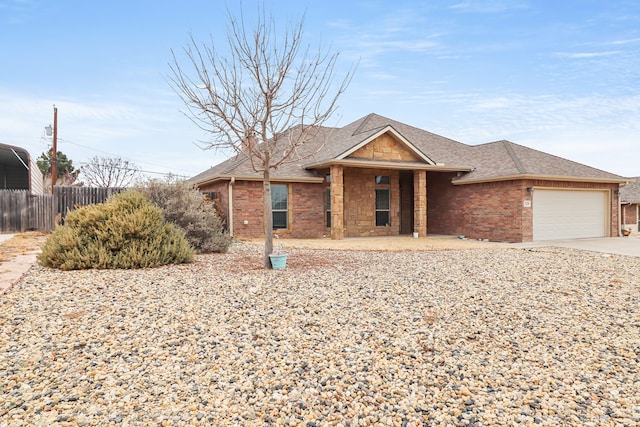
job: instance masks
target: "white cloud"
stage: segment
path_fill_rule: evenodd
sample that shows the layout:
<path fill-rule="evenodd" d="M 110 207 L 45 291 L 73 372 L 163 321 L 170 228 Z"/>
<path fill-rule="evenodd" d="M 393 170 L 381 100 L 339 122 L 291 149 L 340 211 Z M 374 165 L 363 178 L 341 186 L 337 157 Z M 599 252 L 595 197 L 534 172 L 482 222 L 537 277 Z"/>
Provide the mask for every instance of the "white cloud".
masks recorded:
<path fill-rule="evenodd" d="M 343 29 L 341 36 L 335 42 L 347 57 L 358 59 L 363 67 L 380 67 L 388 65 L 389 56 L 394 58 L 402 56 L 412 57 L 421 54 L 440 51 L 441 45 L 440 39 L 446 34 L 428 24 L 424 10 L 415 8 L 401 8 L 391 9 L 385 8 L 385 12 L 378 15 L 377 19 L 369 19 L 357 22 L 343 20 L 330 22 L 329 25 Z"/>
<path fill-rule="evenodd" d="M 461 12 L 470 13 L 499 13 L 511 10 L 520 9 L 525 9 L 529 7 L 527 3 L 515 0 L 467 0 L 450 6 L 451 9 Z"/>
<path fill-rule="evenodd" d="M 449 136 L 467 143 L 476 144 L 496 140 L 505 139 L 622 175 L 640 175 L 640 168 L 633 153 L 639 142 L 637 135 L 640 135 L 640 94 L 612 98 L 604 96 L 590 96 L 566 98 L 551 95 L 530 97 L 521 95 L 487 97 L 477 94 L 473 99 L 465 98 L 463 104 L 452 107 L 453 114 L 444 125 Z"/>
<path fill-rule="evenodd" d="M 0 121 L 0 142 L 26 148 L 34 158 L 48 149 L 52 139 L 44 137 L 44 127 L 53 123 L 53 103 L 58 107 L 58 149 L 68 155 L 75 162 L 80 164 L 95 156 L 116 156 L 130 160 L 145 169 L 193 176 L 225 158 L 224 154 L 201 150 L 192 142 L 206 138 L 188 119 L 178 112 L 179 104 L 163 103 L 157 99 L 151 100 L 141 97 L 135 100 L 131 98 L 121 102 L 110 100 L 86 100 L 70 99 L 56 100 L 17 93 L 0 88 L 0 114 L 5 120 Z"/>
<path fill-rule="evenodd" d="M 611 45 L 618 46 L 632 44 L 640 43 L 640 38 L 634 38 L 632 39 L 625 39 L 615 40 L 608 42 L 602 43 L 602 45 Z"/>
<path fill-rule="evenodd" d="M 559 57 L 574 59 L 590 58 L 605 57 L 615 55 L 622 53 L 621 51 L 606 51 L 602 52 L 556 52 L 555 55 Z"/>

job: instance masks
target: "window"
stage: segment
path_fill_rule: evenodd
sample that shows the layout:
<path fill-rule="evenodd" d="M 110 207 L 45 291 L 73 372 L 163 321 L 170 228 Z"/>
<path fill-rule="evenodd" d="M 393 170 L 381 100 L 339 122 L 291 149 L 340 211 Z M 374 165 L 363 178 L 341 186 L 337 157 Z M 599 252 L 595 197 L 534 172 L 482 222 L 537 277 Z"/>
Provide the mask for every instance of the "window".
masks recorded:
<path fill-rule="evenodd" d="M 329 228 L 331 227 L 331 196 L 330 187 L 326 187 L 326 227 Z"/>
<path fill-rule="evenodd" d="M 375 225 L 379 227 L 390 225 L 390 177 L 387 175 L 377 175 L 375 178 L 376 187 L 375 192 L 376 199 L 375 200 Z"/>
<path fill-rule="evenodd" d="M 204 199 L 208 201 L 213 201 L 218 200 L 218 193 L 216 192 L 201 192 L 201 194 L 203 194 Z"/>
<path fill-rule="evenodd" d="M 386 185 L 390 184 L 390 177 L 387 175 L 377 175 L 375 178 L 376 184 L 386 184 Z"/>
<path fill-rule="evenodd" d="M 271 187 L 272 214 L 273 218 L 273 229 L 288 229 L 288 186 L 281 184 L 272 184 Z"/>
<path fill-rule="evenodd" d="M 375 203 L 376 213 L 376 226 L 386 226 L 390 225 L 390 189 L 376 189 L 376 199 Z"/>

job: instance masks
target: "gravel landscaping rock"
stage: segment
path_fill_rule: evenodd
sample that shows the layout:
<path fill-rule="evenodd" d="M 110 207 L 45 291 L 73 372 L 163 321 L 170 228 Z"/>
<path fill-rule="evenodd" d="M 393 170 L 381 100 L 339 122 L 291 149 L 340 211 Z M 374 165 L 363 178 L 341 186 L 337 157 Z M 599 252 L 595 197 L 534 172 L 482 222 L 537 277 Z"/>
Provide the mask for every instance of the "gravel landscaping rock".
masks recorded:
<path fill-rule="evenodd" d="M 228 254 L 199 255 L 194 264 L 128 271 L 57 271 L 36 266 L 9 292 L 0 298 L 0 426 L 90 426 L 94 425 L 151 426 L 235 425 L 342 426 L 380 425 L 387 426 L 449 425 L 454 426 L 559 425 L 628 426 L 640 424 L 640 316 L 638 259 L 564 249 L 480 249 L 421 252 L 338 251 L 290 248 L 285 271 L 261 270 L 261 246 L 247 243 L 234 245 Z"/>

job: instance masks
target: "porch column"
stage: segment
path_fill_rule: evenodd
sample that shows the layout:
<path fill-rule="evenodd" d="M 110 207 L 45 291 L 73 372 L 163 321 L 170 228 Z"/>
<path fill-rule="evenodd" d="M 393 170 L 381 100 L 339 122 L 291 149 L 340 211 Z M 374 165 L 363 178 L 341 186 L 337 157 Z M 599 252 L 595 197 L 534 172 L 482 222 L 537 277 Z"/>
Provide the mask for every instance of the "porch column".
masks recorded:
<path fill-rule="evenodd" d="M 331 220 L 331 240 L 340 240 L 344 239 L 344 201 L 343 166 L 331 166 L 330 173 Z"/>
<path fill-rule="evenodd" d="M 414 232 L 418 232 L 419 237 L 426 237 L 427 233 L 427 204 L 426 171 L 422 170 L 413 172 L 414 203 Z"/>

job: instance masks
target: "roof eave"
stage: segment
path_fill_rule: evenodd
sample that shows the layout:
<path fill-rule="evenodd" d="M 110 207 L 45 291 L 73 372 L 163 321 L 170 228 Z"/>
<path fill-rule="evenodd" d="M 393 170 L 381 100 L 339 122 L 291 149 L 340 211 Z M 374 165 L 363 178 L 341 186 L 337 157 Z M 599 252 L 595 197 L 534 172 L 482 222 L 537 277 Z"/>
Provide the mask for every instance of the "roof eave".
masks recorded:
<path fill-rule="evenodd" d="M 424 170 L 448 172 L 468 172 L 474 169 L 470 166 L 452 165 L 435 165 L 418 162 L 387 161 L 352 159 L 344 159 L 340 160 L 332 160 L 305 165 L 305 169 L 324 169 L 333 166 L 344 166 L 358 168 L 398 169 L 399 170 Z"/>
<path fill-rule="evenodd" d="M 221 174 L 204 179 L 206 180 L 194 181 L 195 185 L 201 186 L 223 181 L 231 181 L 232 179 L 238 181 L 258 181 L 262 182 L 263 180 L 262 176 L 252 175 L 239 175 Z M 283 176 L 272 176 L 269 182 L 290 182 L 313 183 L 320 183 L 324 182 L 324 177 L 305 177 Z"/>
<path fill-rule="evenodd" d="M 492 182 L 516 180 L 532 179 L 536 180 L 551 181 L 585 182 L 595 183 L 623 184 L 629 182 L 626 179 L 589 177 L 570 176 L 548 175 L 522 174 L 517 174 L 515 175 L 510 175 L 473 179 L 468 179 L 458 178 L 451 181 L 455 185 L 461 185 L 481 183 Z"/>

